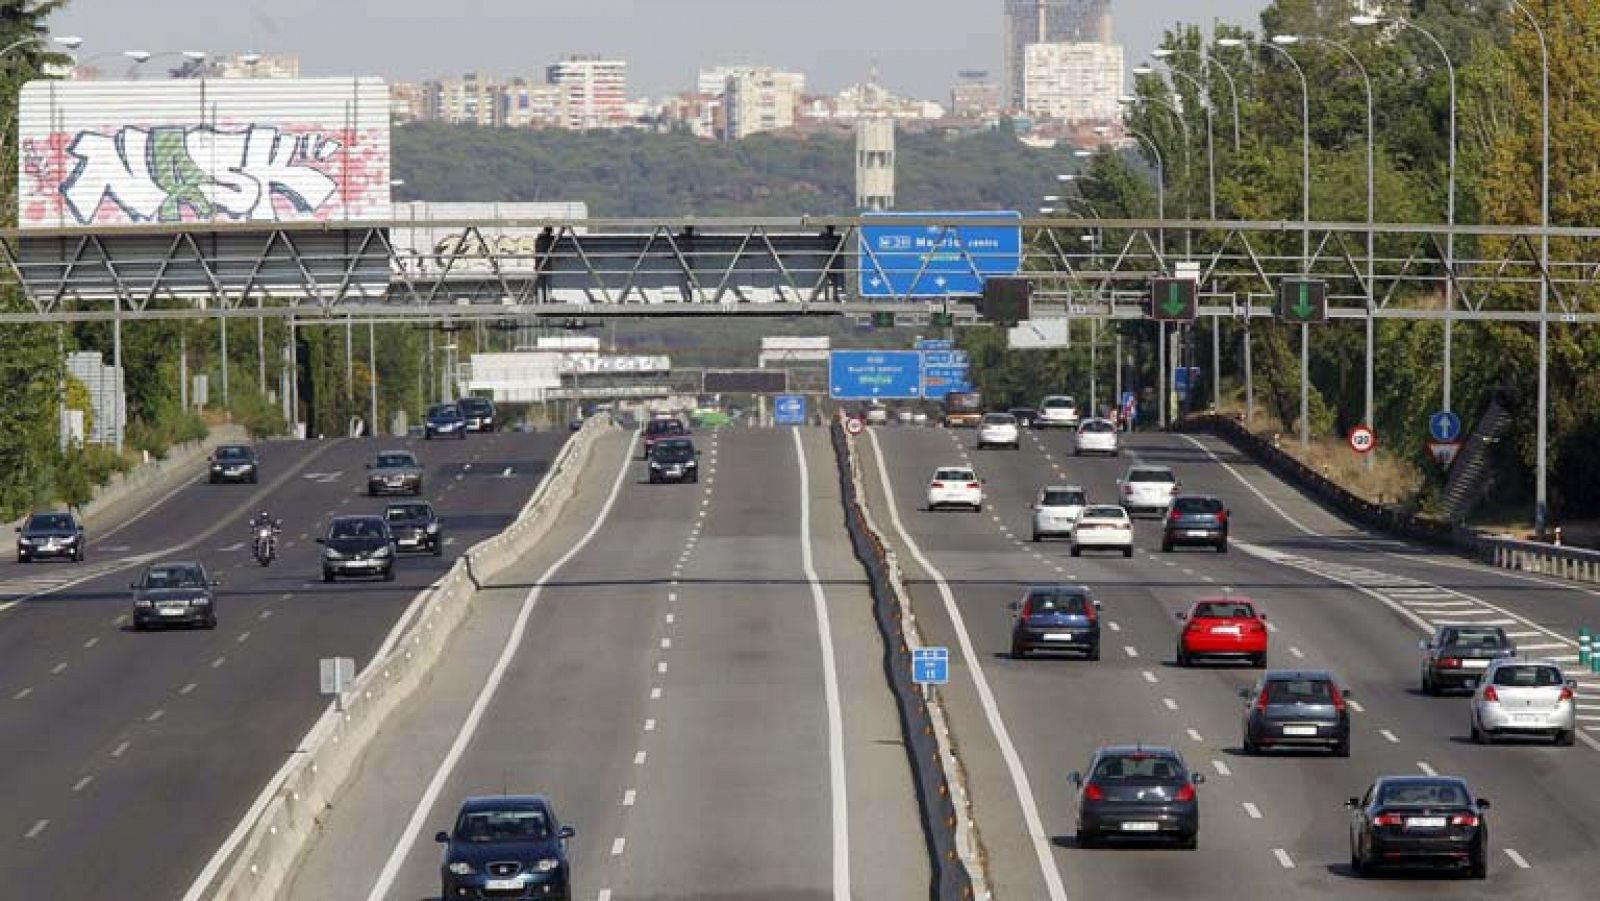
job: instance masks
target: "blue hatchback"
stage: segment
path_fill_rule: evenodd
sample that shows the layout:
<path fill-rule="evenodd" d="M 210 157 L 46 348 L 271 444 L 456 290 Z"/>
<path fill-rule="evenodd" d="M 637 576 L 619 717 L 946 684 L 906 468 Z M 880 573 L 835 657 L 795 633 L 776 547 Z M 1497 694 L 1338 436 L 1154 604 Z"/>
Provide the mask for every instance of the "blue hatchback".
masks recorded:
<path fill-rule="evenodd" d="M 1016 616 L 1012 632 L 1011 656 L 1021 659 L 1036 651 L 1064 651 L 1080 653 L 1088 660 L 1095 661 L 1100 659 L 1100 639 L 1099 602 L 1093 599 L 1088 588 L 1080 585 L 1048 585 L 1028 587 L 1021 600 L 1010 605 Z"/>

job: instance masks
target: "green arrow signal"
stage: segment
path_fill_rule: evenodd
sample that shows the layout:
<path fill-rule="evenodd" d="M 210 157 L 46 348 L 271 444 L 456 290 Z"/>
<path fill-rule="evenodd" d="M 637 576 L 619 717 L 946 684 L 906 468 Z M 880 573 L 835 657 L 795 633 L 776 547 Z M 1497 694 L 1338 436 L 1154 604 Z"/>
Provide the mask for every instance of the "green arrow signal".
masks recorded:
<path fill-rule="evenodd" d="M 1314 307 L 1310 301 L 1310 283 L 1298 283 L 1298 298 L 1292 310 L 1296 318 L 1303 320 L 1310 319 L 1314 311 Z"/>
<path fill-rule="evenodd" d="M 1187 304 L 1181 294 L 1181 284 L 1174 282 L 1168 285 L 1168 297 L 1161 305 L 1162 311 L 1169 317 L 1178 317 L 1185 312 Z"/>

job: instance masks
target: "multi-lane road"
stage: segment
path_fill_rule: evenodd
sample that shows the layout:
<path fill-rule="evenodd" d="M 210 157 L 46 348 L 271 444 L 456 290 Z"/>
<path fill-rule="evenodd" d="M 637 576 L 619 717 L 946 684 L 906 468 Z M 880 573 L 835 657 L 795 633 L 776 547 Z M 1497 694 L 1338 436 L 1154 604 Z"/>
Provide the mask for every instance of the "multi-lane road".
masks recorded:
<path fill-rule="evenodd" d="M 926 640 L 952 646 L 953 681 L 944 693 L 966 765 L 997 898 L 1249 897 L 1292 898 L 1411 897 L 1578 898 L 1592 896 L 1598 836 L 1591 826 L 1600 802 L 1600 681 L 1583 676 L 1579 695 L 1582 739 L 1574 749 L 1529 745 L 1474 746 L 1467 740 L 1466 699 L 1424 697 L 1419 690 L 1417 641 L 1434 622 L 1499 623 L 1532 653 L 1574 661 L 1576 625 L 1600 611 L 1591 592 L 1492 570 L 1351 530 L 1216 440 L 1172 435 L 1134 435 L 1120 459 L 1073 458 L 1068 434 L 1031 432 L 1019 451 L 974 451 L 971 432 L 883 428 L 862 440 L 873 502 L 916 582 L 912 591 Z M 1257 672 L 1233 667 L 1176 668 L 1174 614 L 1195 597 L 1226 591 L 1250 596 L 1270 615 L 1272 668 L 1329 668 L 1353 688 L 1354 750 L 1349 760 L 1298 754 L 1245 757 L 1240 749 L 1242 703 L 1236 694 Z M 1358 881 L 1348 869 L 1346 798 L 1360 794 L 1375 775 L 1457 773 L 1492 802 L 1490 878 L 1484 883 L 1407 876 Z M 1160 552 L 1157 525 L 1139 523 L 1136 555 L 1070 557 L 1064 544 L 1032 543 L 1028 506 L 1044 484 L 1080 484 L 1092 498 L 1115 502 L 1115 480 L 1133 460 L 1174 466 L 1186 491 L 1217 494 L 1232 507 L 1233 551 Z M 1209 779 L 1200 789 L 1203 821 L 1199 851 L 1146 848 L 1087 850 L 1075 848 L 1075 795 L 1068 778 L 1100 744 L 1138 741 L 1174 746 Z M 1103 659 L 1096 664 L 1070 658 L 1010 660 L 1008 605 L 1026 584 L 1056 581 L 1088 584 L 1104 604 Z M 936 466 L 970 461 L 987 480 L 989 507 L 981 514 L 922 510 L 928 478 Z"/>
<path fill-rule="evenodd" d="M 348 655 L 364 665 L 416 593 L 444 572 L 458 552 L 506 525 L 518 513 L 566 435 L 504 433 L 451 442 L 386 440 L 276 443 L 261 446 L 262 482 L 258 485 L 207 485 L 202 474 L 136 516 L 98 532 L 91 523 L 87 562 L 17 564 L 9 550 L 0 566 L 0 854 L 1 896 L 18 898 L 179 897 L 326 705 L 317 692 L 317 658 Z M 384 501 L 363 496 L 364 466 L 379 447 L 407 446 L 417 451 L 427 469 L 426 497 L 440 510 L 450 541 L 442 558 L 408 557 L 399 563 L 395 582 L 321 584 L 316 537 L 331 515 L 382 510 Z M 137 633 L 129 629 L 129 584 L 144 559 L 196 559 L 220 579 L 217 630 Z M 250 554 L 246 520 L 261 508 L 284 520 L 282 555 L 269 569 L 258 566 Z"/>

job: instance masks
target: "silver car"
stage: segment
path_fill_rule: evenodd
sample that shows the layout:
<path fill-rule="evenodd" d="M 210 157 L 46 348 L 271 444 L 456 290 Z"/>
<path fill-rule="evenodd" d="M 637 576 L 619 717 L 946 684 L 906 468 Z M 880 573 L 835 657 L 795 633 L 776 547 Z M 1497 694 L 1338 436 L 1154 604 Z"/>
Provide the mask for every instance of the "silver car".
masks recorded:
<path fill-rule="evenodd" d="M 1130 468 L 1122 478 L 1118 480 L 1119 497 L 1121 504 L 1131 516 L 1147 515 L 1164 516 L 1180 484 L 1173 470 L 1167 466 L 1137 465 Z"/>
<path fill-rule="evenodd" d="M 1073 524 L 1088 502 L 1085 490 L 1077 485 L 1064 486 L 1049 486 L 1042 490 L 1033 506 L 1033 519 L 1032 536 L 1035 543 L 1050 537 L 1069 537 Z"/>
<path fill-rule="evenodd" d="M 1489 665 L 1473 694 L 1470 707 L 1470 731 L 1474 743 L 1492 743 L 1501 736 L 1530 736 L 1549 737 L 1559 746 L 1573 746 L 1576 737 L 1575 702 L 1576 682 L 1565 678 L 1558 664 L 1550 660 L 1521 658 L 1496 660 Z"/>

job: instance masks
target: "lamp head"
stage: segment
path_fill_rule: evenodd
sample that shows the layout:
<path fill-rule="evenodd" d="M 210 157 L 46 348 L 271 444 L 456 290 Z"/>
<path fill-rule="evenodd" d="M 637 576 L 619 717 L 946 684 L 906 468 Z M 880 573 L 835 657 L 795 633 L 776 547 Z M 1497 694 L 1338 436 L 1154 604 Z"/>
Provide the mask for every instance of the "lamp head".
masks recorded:
<path fill-rule="evenodd" d="M 67 35 L 54 38 L 56 43 L 70 50 L 75 50 L 83 44 L 83 38 L 75 35 Z"/>

